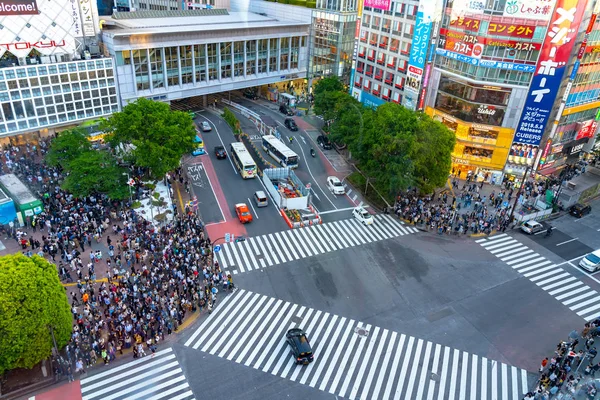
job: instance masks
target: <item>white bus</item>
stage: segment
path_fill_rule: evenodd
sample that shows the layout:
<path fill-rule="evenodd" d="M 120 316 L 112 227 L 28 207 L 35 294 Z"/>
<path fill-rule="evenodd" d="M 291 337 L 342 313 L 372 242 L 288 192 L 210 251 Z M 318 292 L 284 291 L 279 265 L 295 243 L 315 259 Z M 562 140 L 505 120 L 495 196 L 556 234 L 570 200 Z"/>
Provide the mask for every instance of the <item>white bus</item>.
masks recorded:
<path fill-rule="evenodd" d="M 257 166 L 250 154 L 242 142 L 235 142 L 231 144 L 231 157 L 235 166 L 236 166 L 240 173 L 243 179 L 248 179 L 256 177 Z"/>
<path fill-rule="evenodd" d="M 298 168 L 298 155 L 289 148 L 280 140 L 273 135 L 264 135 L 262 138 L 262 143 L 263 149 L 283 167 Z"/>

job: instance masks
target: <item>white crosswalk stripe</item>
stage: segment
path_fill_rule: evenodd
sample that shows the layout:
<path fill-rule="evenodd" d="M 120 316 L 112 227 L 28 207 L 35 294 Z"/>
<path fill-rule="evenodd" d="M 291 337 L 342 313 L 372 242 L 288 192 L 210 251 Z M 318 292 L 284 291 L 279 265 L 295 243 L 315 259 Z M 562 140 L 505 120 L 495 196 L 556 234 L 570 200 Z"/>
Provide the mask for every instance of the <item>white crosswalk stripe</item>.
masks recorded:
<path fill-rule="evenodd" d="M 526 371 L 460 350 L 318 310 L 240 289 L 220 303 L 213 312 L 196 330 L 185 345 L 281 377 L 351 400 L 358 399 L 512 399 L 518 400 L 527 390 L 529 377 Z M 285 340 L 285 333 L 294 326 L 306 330 L 316 360 L 308 366 L 297 365 Z M 531 381 L 535 381 L 536 375 L 532 374 Z"/>
<path fill-rule="evenodd" d="M 600 316 L 600 293 L 586 285 L 566 271 L 532 250 L 507 234 L 502 234 L 475 241 L 522 275 L 527 278 L 570 309 L 586 320 L 590 321 Z"/>
<path fill-rule="evenodd" d="M 419 232 L 415 227 L 405 225 L 400 221 L 389 215 L 379 214 L 374 216 L 375 223 L 366 227 L 354 219 L 342 220 L 258 236 L 249 238 L 242 242 L 225 243 L 220 245 L 221 249 L 216 255 L 217 259 L 223 270 L 238 273 L 242 273 L 329 252 Z"/>
<path fill-rule="evenodd" d="M 106 400 L 140 399 L 140 398 L 156 400 L 194 400 L 194 395 L 186 380 L 185 376 L 171 347 L 157 352 L 154 357 L 148 356 L 123 364 L 117 367 L 85 378 L 80 381 L 83 400 L 91 400 L 95 399 Z"/>

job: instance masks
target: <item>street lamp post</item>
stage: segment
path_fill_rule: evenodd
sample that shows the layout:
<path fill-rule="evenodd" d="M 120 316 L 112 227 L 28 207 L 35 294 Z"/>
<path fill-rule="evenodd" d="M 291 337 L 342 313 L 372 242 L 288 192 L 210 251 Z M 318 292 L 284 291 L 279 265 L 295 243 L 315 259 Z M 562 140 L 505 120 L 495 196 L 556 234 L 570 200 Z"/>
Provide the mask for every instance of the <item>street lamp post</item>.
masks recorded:
<path fill-rule="evenodd" d="M 123 176 L 127 176 L 127 183 L 129 190 L 129 194 L 130 202 L 132 205 L 132 194 L 130 182 L 130 176 L 128 172 L 123 172 L 122 174 Z"/>
<path fill-rule="evenodd" d="M 516 195 L 509 219 L 509 224 L 511 220 L 512 221 L 517 204 L 518 200 L 520 197 L 526 182 L 529 172 L 532 167 L 528 165 L 525 171 L 525 173 L 520 187 Z"/>

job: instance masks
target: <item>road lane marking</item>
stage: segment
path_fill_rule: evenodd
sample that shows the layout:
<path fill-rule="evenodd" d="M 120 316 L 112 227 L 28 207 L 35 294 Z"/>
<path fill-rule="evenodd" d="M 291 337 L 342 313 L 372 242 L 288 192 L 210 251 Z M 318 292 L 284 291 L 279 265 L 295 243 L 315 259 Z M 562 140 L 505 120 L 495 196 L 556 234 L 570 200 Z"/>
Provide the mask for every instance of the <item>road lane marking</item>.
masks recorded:
<path fill-rule="evenodd" d="M 212 124 L 219 139 L 227 154 L 227 158 L 229 161 L 236 175 L 238 174 L 238 172 L 233 163 L 231 160 L 230 154 L 225 145 L 223 141 L 215 124 L 206 117 L 202 115 L 197 115 L 200 117 L 205 119 L 210 123 Z"/>
<path fill-rule="evenodd" d="M 578 238 L 573 238 L 573 239 L 557 244 L 556 245 L 556 246 L 560 246 L 564 244 L 565 244 L 578 240 Z"/>
<path fill-rule="evenodd" d="M 211 181 L 202 162 L 200 164 L 204 170 L 205 174 L 215 198 L 224 221 L 228 221 L 227 220 L 224 214 L 217 195 L 215 191 Z"/>
<path fill-rule="evenodd" d="M 251 198 L 247 198 L 248 202 L 250 205 L 257 219 L 259 219 L 258 215 L 255 208 L 254 207 L 251 200 L 249 199 Z"/>

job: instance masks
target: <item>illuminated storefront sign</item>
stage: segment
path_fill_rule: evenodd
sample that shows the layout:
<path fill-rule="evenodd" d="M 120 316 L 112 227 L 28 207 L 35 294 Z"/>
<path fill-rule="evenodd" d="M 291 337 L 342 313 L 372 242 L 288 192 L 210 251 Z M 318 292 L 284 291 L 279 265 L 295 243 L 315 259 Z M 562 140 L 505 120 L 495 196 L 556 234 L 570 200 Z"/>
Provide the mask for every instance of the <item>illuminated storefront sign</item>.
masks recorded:
<path fill-rule="evenodd" d="M 490 22 L 488 26 L 488 31 L 486 32 L 490 35 L 499 36 L 506 36 L 515 38 L 526 39 L 532 39 L 535 31 L 535 26 L 531 26 L 518 24 L 506 24 L 500 23 Z"/>
<path fill-rule="evenodd" d="M 575 138 L 575 140 L 577 140 L 585 138 L 590 138 L 594 136 L 597 127 L 597 123 L 594 119 L 590 119 L 590 120 L 580 123 L 581 126 L 579 127 L 578 132 Z"/>
<path fill-rule="evenodd" d="M 514 138 L 514 144 L 533 146 L 539 146 L 563 77 L 566 67 L 586 6 L 587 0 L 558 0 L 558 4 L 551 19 L 551 23 L 543 45 L 536 69 Z"/>
<path fill-rule="evenodd" d="M 432 10 L 420 6 L 418 11 L 409 59 L 407 79 L 405 88 L 413 92 L 414 96 L 407 93 L 403 96 L 402 105 L 410 110 L 415 111 L 417 106 L 417 99 L 426 61 L 430 37 L 432 29 Z"/>
<path fill-rule="evenodd" d="M 462 54 L 457 53 L 443 49 L 437 48 L 435 53 L 441 56 L 457 60 L 477 66 L 488 68 L 499 69 L 503 69 L 526 72 L 535 72 L 535 65 L 529 65 L 498 61 L 490 60 L 482 60 Z"/>
<path fill-rule="evenodd" d="M 503 16 L 508 17 L 542 20 L 547 21 L 550 17 L 554 6 L 555 0 L 508 0 L 506 3 Z"/>
<path fill-rule="evenodd" d="M 439 45 L 445 49 L 451 51 L 469 56 L 480 57 L 485 46 L 496 47 L 502 47 L 517 50 L 526 51 L 541 50 L 541 43 L 531 43 L 520 41 L 504 39 L 496 39 L 479 36 L 468 33 L 454 31 L 443 28 L 440 31 L 440 35 L 445 36 L 445 39 L 440 38 Z"/>

